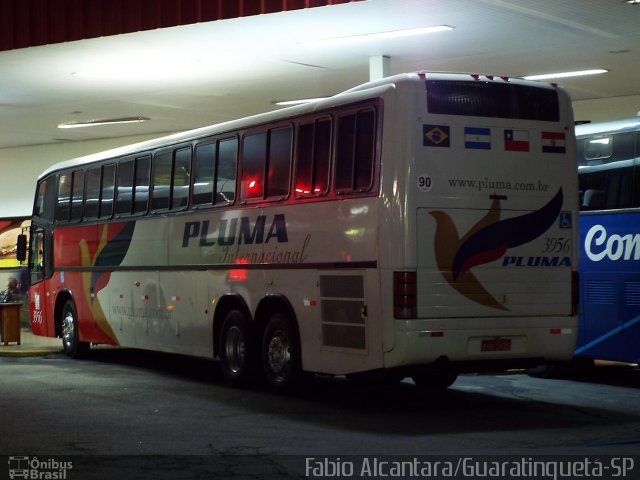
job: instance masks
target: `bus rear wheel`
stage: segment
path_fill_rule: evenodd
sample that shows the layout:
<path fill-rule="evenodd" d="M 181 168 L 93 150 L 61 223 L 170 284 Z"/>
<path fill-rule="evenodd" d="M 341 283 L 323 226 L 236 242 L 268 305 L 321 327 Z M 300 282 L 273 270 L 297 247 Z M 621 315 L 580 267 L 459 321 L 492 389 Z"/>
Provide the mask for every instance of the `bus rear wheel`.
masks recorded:
<path fill-rule="evenodd" d="M 61 334 L 64 353 L 72 358 L 81 358 L 86 356 L 91 345 L 87 342 L 83 342 L 79 340 L 78 321 L 75 306 L 73 300 L 68 300 L 64 305 L 62 310 L 61 325 Z"/>
<path fill-rule="evenodd" d="M 457 372 L 447 368 L 421 372 L 415 374 L 411 377 L 413 381 L 419 388 L 427 390 L 445 390 L 455 382 L 458 376 Z"/>
<path fill-rule="evenodd" d="M 221 362 L 222 373 L 228 382 L 235 386 L 244 386 L 249 384 L 254 378 L 254 363 L 255 348 L 251 339 L 251 334 L 248 322 L 245 315 L 241 311 L 233 309 L 229 312 L 224 319 L 220 334 L 219 354 Z"/>
<path fill-rule="evenodd" d="M 267 385 L 271 390 L 278 392 L 290 391 L 300 380 L 302 375 L 300 350 L 297 338 L 292 322 L 287 316 L 280 313 L 275 313 L 270 317 L 264 330 L 262 342 L 262 364 L 264 377 Z"/>

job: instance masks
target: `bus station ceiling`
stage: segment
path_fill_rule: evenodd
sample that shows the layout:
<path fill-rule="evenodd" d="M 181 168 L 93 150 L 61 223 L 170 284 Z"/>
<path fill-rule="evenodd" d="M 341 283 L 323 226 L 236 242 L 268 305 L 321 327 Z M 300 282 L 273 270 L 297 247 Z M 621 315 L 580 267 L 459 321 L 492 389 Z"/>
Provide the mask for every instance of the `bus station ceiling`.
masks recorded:
<path fill-rule="evenodd" d="M 575 100 L 598 99 L 640 95 L 640 5 L 621 0 L 370 0 L 258 15 L 4 51 L 0 53 L 0 148 L 166 133 L 185 130 L 279 108 L 276 101 L 331 96 L 368 80 L 371 58 L 389 57 L 389 74 L 420 70 L 483 73 L 512 76 L 602 68 L 608 70 L 606 74 L 557 80 Z M 385 40 L 370 38 L 346 44 L 325 44 L 318 41 L 433 26 L 448 25 L 453 30 Z M 146 122 L 67 129 L 57 128 L 60 123 L 143 116 L 150 119 Z"/>

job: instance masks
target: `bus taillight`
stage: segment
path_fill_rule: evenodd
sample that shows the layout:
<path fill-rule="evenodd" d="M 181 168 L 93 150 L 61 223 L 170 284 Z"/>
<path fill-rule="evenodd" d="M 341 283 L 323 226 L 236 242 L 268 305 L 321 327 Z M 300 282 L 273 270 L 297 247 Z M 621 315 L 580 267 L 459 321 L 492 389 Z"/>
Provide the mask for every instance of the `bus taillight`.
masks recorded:
<path fill-rule="evenodd" d="M 394 318 L 399 319 L 417 318 L 417 273 L 414 271 L 395 271 L 393 275 Z"/>

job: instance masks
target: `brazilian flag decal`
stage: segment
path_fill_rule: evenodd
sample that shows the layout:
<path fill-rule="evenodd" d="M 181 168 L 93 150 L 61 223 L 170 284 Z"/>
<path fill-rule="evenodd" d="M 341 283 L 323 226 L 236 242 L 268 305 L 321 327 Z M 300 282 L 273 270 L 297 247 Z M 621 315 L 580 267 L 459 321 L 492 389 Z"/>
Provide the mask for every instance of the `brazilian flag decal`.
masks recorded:
<path fill-rule="evenodd" d="M 431 125 L 423 124 L 423 145 L 427 146 L 443 147 L 450 148 L 450 133 L 449 126 L 437 125 Z"/>

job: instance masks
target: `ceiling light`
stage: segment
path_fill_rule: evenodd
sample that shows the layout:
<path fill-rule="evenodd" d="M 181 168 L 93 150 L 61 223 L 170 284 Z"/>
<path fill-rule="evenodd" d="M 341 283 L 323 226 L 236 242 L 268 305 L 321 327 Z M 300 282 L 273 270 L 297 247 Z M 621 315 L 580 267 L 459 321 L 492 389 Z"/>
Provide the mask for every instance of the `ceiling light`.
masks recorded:
<path fill-rule="evenodd" d="M 442 25 L 426 27 L 392 31 L 377 32 L 366 34 L 329 38 L 316 40 L 312 40 L 300 42 L 300 44 L 315 46 L 329 46 L 342 45 L 348 43 L 362 42 L 376 40 L 381 40 L 405 37 L 445 31 L 453 30 L 453 27 Z"/>
<path fill-rule="evenodd" d="M 86 121 L 67 122 L 58 124 L 57 128 L 64 129 L 79 128 L 99 126 L 116 124 L 137 123 L 147 121 L 151 119 L 147 117 L 136 116 L 138 117 L 125 117 L 106 119 L 98 119 Z"/>
<path fill-rule="evenodd" d="M 545 74 L 523 76 L 524 80 L 543 80 L 584 76 L 606 73 L 609 71 L 605 69 L 590 69 L 592 70 L 587 70 L 566 72 L 562 72 Z"/>
<path fill-rule="evenodd" d="M 640 0 L 626 0 L 626 3 L 629 4 L 640 4 Z"/>
<path fill-rule="evenodd" d="M 276 101 L 272 102 L 273 104 L 282 106 L 286 106 L 304 104 L 314 102 L 324 99 L 328 97 L 320 97 L 318 98 L 301 99 L 293 100 L 288 100 Z"/>

